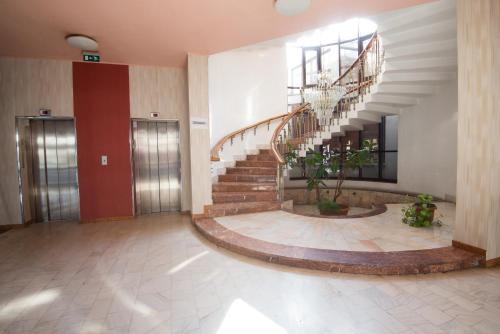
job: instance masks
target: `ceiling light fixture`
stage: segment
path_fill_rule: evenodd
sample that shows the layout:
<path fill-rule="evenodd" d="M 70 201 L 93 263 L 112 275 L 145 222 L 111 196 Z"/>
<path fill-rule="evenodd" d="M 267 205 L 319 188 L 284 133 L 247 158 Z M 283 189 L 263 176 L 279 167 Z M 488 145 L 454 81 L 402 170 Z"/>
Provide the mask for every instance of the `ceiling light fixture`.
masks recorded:
<path fill-rule="evenodd" d="M 67 43 L 71 46 L 75 48 L 81 49 L 83 51 L 97 51 L 98 49 L 98 45 L 97 41 L 90 37 L 84 35 L 72 34 L 65 37 Z"/>
<path fill-rule="evenodd" d="M 276 0 L 275 3 L 275 7 L 278 13 L 285 16 L 292 16 L 297 15 L 307 10 L 311 4 L 311 0 Z"/>

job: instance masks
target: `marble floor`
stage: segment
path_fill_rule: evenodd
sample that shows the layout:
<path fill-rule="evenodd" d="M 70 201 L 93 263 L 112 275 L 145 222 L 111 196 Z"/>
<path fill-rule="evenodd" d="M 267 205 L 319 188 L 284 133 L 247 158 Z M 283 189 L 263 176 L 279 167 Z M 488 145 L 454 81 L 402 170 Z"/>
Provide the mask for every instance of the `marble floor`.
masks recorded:
<path fill-rule="evenodd" d="M 435 218 L 442 220 L 442 226 L 435 226 L 428 228 L 418 228 L 410 227 L 401 223 L 401 209 L 404 204 L 387 204 L 387 211 L 379 215 L 362 218 L 339 219 L 331 218 L 309 217 L 282 211 L 273 211 L 215 218 L 217 222 L 240 234 L 265 241 L 295 246 L 352 251 L 400 251 L 443 247 L 451 245 L 455 211 L 454 203 L 438 203 Z"/>
<path fill-rule="evenodd" d="M 500 326 L 500 268 L 468 270 L 443 274 L 392 277 L 324 273 L 269 264 L 239 256 L 215 247 L 197 234 L 186 216 L 168 215 L 145 217 L 133 220 L 80 225 L 75 223 L 51 223 L 0 234 L 0 333 L 212 333 L 216 334 L 361 333 L 497 333 Z"/>

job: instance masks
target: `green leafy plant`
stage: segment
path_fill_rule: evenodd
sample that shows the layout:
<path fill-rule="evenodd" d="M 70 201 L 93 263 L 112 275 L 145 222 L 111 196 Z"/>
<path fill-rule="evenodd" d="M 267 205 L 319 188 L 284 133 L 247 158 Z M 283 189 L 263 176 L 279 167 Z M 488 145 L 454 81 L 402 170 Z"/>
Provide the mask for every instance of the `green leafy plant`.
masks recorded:
<path fill-rule="evenodd" d="M 285 165 L 288 167 L 286 168 L 291 168 L 295 166 L 297 164 L 298 160 L 298 155 L 293 146 L 288 142 L 286 143 L 287 147 L 287 151 L 284 155 Z"/>
<path fill-rule="evenodd" d="M 341 208 L 339 204 L 329 199 L 323 199 L 318 203 L 318 207 L 320 210 L 320 212 L 327 211 L 338 212 Z"/>
<path fill-rule="evenodd" d="M 307 181 L 307 187 L 309 191 L 315 190 L 319 208 L 329 208 L 336 211 L 340 210 L 340 206 L 337 202 L 338 197 L 342 194 L 342 186 L 348 171 L 361 168 L 371 161 L 370 154 L 373 147 L 372 142 L 367 140 L 363 144 L 362 148 L 358 150 L 352 150 L 343 154 L 332 151 L 320 152 L 310 149 L 305 159 L 305 164 L 309 167 L 309 171 Z M 320 186 L 326 187 L 324 181 L 331 175 L 337 178 L 334 192 L 333 199 L 321 199 Z"/>
<path fill-rule="evenodd" d="M 441 222 L 440 220 L 433 222 L 434 211 L 437 207 L 432 203 L 433 199 L 432 195 L 424 194 L 419 194 L 417 197 L 417 203 L 409 205 L 409 206 L 402 208 L 402 223 L 407 224 L 413 227 L 428 227 L 433 225 L 433 223 L 438 226 L 441 226 Z"/>

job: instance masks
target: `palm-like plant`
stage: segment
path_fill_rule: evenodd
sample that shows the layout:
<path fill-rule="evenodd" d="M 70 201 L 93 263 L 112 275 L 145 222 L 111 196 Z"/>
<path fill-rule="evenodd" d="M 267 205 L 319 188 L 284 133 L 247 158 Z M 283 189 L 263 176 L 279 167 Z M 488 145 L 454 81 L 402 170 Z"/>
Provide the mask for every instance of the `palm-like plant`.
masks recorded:
<path fill-rule="evenodd" d="M 320 191 L 321 186 L 326 187 L 324 180 L 330 176 L 336 177 L 336 184 L 332 202 L 337 204 L 337 200 L 342 193 L 342 187 L 348 171 L 353 171 L 363 167 L 371 162 L 371 152 L 373 148 L 373 142 L 366 140 L 363 144 L 362 148 L 358 150 L 351 150 L 345 153 L 340 153 L 333 151 L 323 153 L 310 149 L 305 160 L 306 165 L 310 168 L 309 174 L 307 180 L 307 187 L 309 191 L 315 190 L 318 203 L 322 202 Z"/>

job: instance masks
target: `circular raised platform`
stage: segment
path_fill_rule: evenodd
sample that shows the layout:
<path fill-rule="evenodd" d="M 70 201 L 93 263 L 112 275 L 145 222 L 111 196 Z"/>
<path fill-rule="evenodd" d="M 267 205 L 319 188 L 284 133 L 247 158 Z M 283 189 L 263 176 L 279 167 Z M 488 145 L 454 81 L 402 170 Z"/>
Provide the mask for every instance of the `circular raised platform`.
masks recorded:
<path fill-rule="evenodd" d="M 401 205 L 388 205 L 388 212 L 375 216 L 352 219 L 338 219 L 301 216 L 282 210 L 210 219 L 199 219 L 194 222 L 195 226 L 205 237 L 219 246 L 243 255 L 273 263 L 332 272 L 393 275 L 443 272 L 479 266 L 485 260 L 482 256 L 451 246 L 451 236 L 452 226 L 445 224 L 441 227 L 426 229 L 413 228 L 400 223 L 398 214 Z M 446 213 L 452 211 L 445 202 L 440 208 L 446 223 Z"/>

